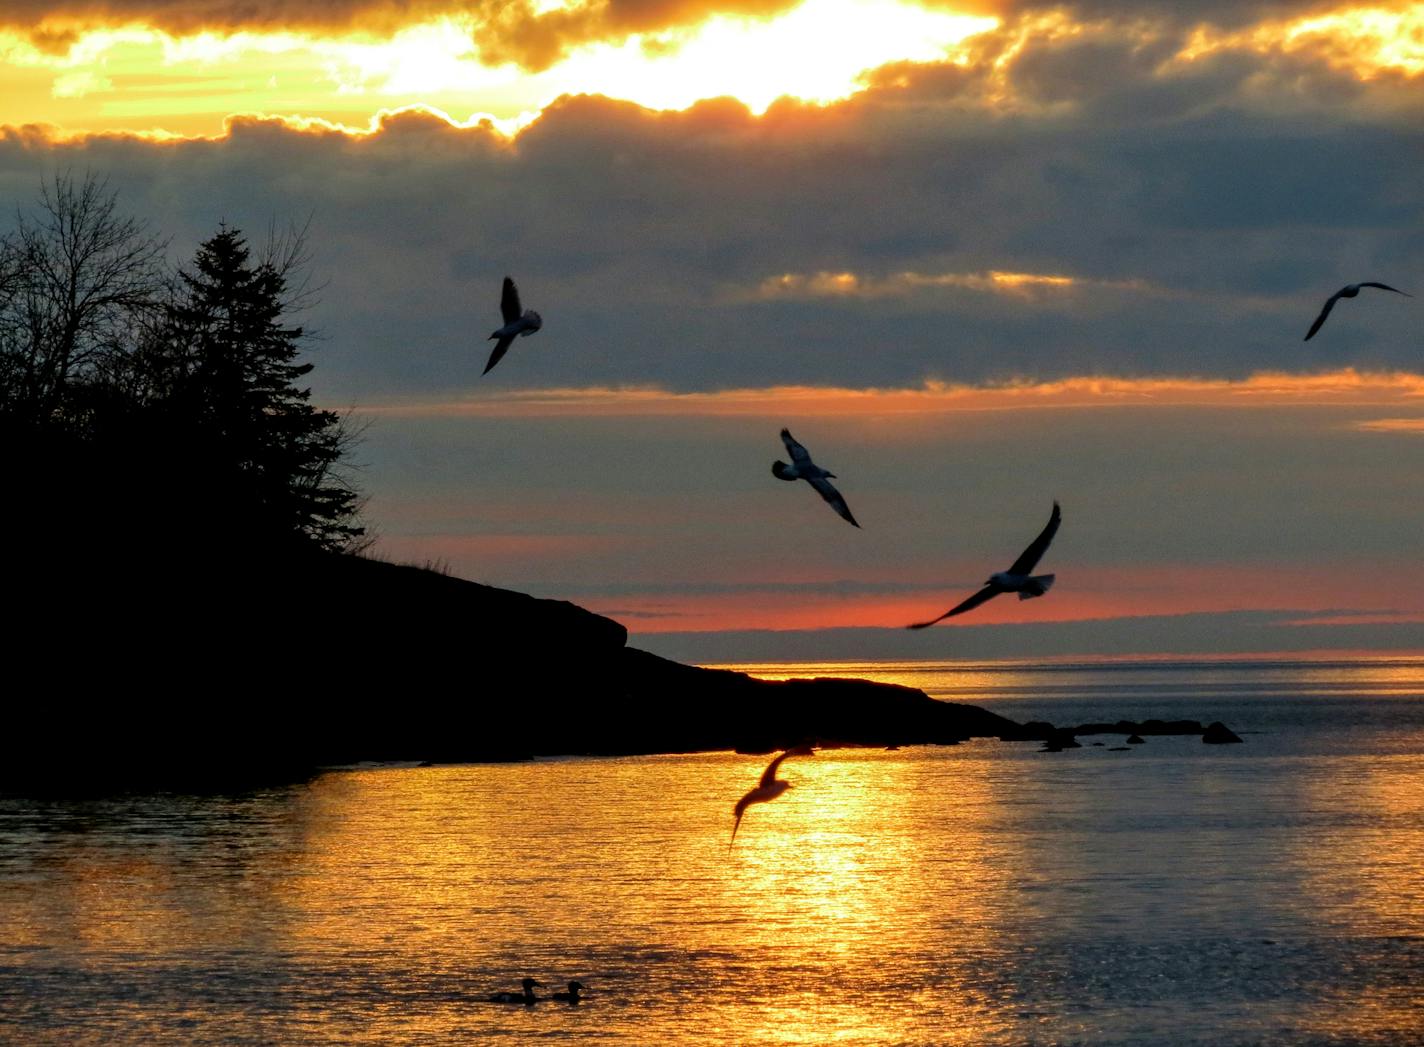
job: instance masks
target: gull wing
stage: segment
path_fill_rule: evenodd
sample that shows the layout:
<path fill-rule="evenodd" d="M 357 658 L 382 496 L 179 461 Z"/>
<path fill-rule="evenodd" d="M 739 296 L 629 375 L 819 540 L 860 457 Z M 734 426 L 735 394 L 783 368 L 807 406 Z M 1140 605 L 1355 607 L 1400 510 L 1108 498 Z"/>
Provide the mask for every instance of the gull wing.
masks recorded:
<path fill-rule="evenodd" d="M 807 481 L 836 512 L 844 519 L 859 529 L 860 526 L 851 513 L 845 500 L 830 482 L 821 478 L 815 478 Z"/>
<path fill-rule="evenodd" d="M 1318 331 L 1343 293 L 1344 288 L 1328 298 L 1319 314 L 1315 319 L 1303 340 L 1308 342 Z"/>
<path fill-rule="evenodd" d="M 1364 287 L 1369 287 L 1387 290 L 1409 297 L 1414 297 L 1410 294 L 1379 282 L 1363 282 L 1357 286 Z"/>
<path fill-rule="evenodd" d="M 498 340 L 492 353 L 482 374 L 487 374 L 503 357 L 512 343 L 514 336 L 505 336 Z"/>
<path fill-rule="evenodd" d="M 729 840 L 729 852 L 734 844 L 736 835 L 745 812 L 748 807 L 754 803 L 764 801 L 768 798 L 765 794 L 765 790 L 760 786 L 749 791 L 734 805 L 734 824 L 733 831 Z"/>
<path fill-rule="evenodd" d="M 945 619 L 965 612 L 977 607 L 1003 591 L 998 586 L 988 585 L 983 588 L 940 616 L 932 620 L 907 626 L 906 628 L 914 630 L 927 628 Z"/>
<path fill-rule="evenodd" d="M 807 756 L 814 755 L 814 750 L 809 746 L 804 745 L 788 749 L 773 759 L 766 768 L 759 783 L 758 789 L 764 789 L 770 787 L 776 780 L 776 774 L 782 762 L 790 756 Z M 737 803 L 739 815 L 750 795 Z"/>
<path fill-rule="evenodd" d="M 810 463 L 811 457 L 808 451 L 792 437 L 788 429 L 782 428 L 780 435 L 794 464 L 800 465 Z"/>
<path fill-rule="evenodd" d="M 1032 571 L 1050 544 L 1061 522 L 1060 505 L 1055 500 L 1050 518 L 1044 529 L 1024 551 L 1008 570 L 1008 574 L 1027 575 Z"/>
<path fill-rule="evenodd" d="M 733 832 L 729 844 L 729 852 L 734 842 L 739 826 L 746 808 L 748 806 L 747 797 L 743 797 L 734 808 L 735 816 Z"/>
<path fill-rule="evenodd" d="M 520 318 L 522 311 L 518 290 L 512 278 L 508 276 L 504 277 L 501 299 L 501 314 L 506 325 Z"/>

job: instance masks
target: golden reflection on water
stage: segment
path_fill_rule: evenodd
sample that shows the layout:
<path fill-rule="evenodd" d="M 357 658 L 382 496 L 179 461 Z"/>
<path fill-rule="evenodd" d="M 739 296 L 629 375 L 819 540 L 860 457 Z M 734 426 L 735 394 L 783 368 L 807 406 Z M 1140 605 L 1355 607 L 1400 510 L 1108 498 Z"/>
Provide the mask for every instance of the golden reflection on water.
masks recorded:
<path fill-rule="evenodd" d="M 331 773 L 292 791 L 253 862 L 196 862 L 164 845 L 148 851 L 142 839 L 91 848 L 70 838 L 60 858 L 67 896 L 31 894 L 11 944 L 57 947 L 91 958 L 179 956 L 255 948 L 393 987 L 427 986 L 441 1005 L 408 1005 L 402 1029 L 438 1038 L 451 1035 L 451 999 L 467 1024 L 470 1004 L 530 973 L 551 987 L 577 977 L 598 993 L 634 996 L 624 1020 L 636 1020 L 640 995 L 685 1000 L 692 1013 L 680 1036 L 746 1043 L 893 1042 L 905 1035 L 904 999 L 946 1023 L 942 1042 L 973 1042 L 990 1016 L 954 987 L 973 978 L 957 971 L 964 958 L 987 954 L 1010 903 L 1008 871 L 1025 861 L 1019 842 L 996 827 L 994 767 L 987 761 L 964 761 L 950 793 L 926 753 L 824 752 L 783 765 L 782 775 L 795 786 L 780 798 L 751 808 L 731 849 L 732 802 L 761 776 L 766 759 L 732 754 L 487 766 L 387 769 Z M 934 963 L 907 982 L 903 966 L 882 966 L 886 953 L 933 944 Z M 485 1006 L 473 1019 L 518 1024 L 536 1019 Z M 363 1038 L 344 1015 L 321 1018 L 349 1038 Z M 592 968 L 569 965 L 569 956 L 596 957 Z"/>
<path fill-rule="evenodd" d="M 1344 760 L 1343 774 L 1302 777 L 1298 809 L 1316 813 L 1320 828 L 1290 834 L 1284 845 L 1290 856 L 1286 866 L 1298 872 L 1300 899 L 1322 925 L 1335 927 L 1341 933 L 1373 934 L 1386 955 L 1403 943 L 1424 939 L 1424 832 L 1399 832 L 1399 825 L 1424 822 L 1424 768 L 1417 757 L 1361 756 Z M 1417 967 L 1404 992 L 1394 979 L 1331 993 L 1304 1010 L 1301 1026 L 1314 1034 L 1347 1043 L 1363 1028 L 1411 1028 L 1424 1035 L 1424 967 Z"/>
<path fill-rule="evenodd" d="M 37 968 L 84 972 L 58 1012 L 126 1006 L 132 1036 L 161 1040 L 523 1043 L 537 1038 L 692 1043 L 1004 1043 L 1132 1038 L 1155 1016 L 1166 1030 L 1193 1021 L 1198 1043 L 1218 1020 L 1190 994 L 1257 986 L 1230 1019 L 1264 1034 L 1285 1027 L 1348 1041 L 1417 1025 L 1417 993 L 1401 986 L 1424 933 L 1424 752 L 1313 755 L 1264 733 L 1228 750 L 1165 737 L 1121 755 L 1098 749 L 1040 756 L 1029 746 L 991 741 L 897 751 L 825 750 L 781 765 L 793 788 L 772 802 L 751 806 L 731 848 L 732 803 L 759 780 L 768 758 L 727 753 L 464 766 L 350 769 L 251 797 L 115 798 L 78 813 L 41 807 L 12 827 L 0 816 L 0 917 L 8 953 L 0 949 L 0 1042 L 7 1002 L 53 999 L 29 985 L 7 998 L 5 972 Z M 530 974 L 551 990 L 576 977 L 592 990 L 585 1007 L 500 1008 L 486 997 Z M 1135 1003 L 1186 977 L 1209 986 L 1147 1012 Z M 161 1025 L 179 1012 L 199 1023 L 200 1037 Z M 1368 667 L 1370 686 L 1403 686 L 1380 666 Z M 118 970 L 151 980 L 124 997 Z M 79 1034 L 35 1042 L 101 1042 Z"/>

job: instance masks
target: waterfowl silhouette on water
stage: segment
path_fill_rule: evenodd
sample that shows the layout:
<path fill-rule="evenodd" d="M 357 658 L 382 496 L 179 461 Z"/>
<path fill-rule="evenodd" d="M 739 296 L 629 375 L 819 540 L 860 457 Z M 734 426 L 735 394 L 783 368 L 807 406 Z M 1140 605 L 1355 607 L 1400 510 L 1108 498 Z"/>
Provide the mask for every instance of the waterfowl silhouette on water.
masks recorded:
<path fill-rule="evenodd" d="M 518 290 L 511 277 L 506 276 L 503 282 L 501 309 L 504 325 L 492 333 L 489 338 L 498 340 L 482 374 L 487 374 L 504 356 L 516 336 L 527 337 L 542 328 L 542 318 L 534 310 L 522 311 Z"/>
<path fill-rule="evenodd" d="M 494 994 L 489 998 L 491 1002 L 532 1005 L 540 999 L 534 995 L 533 988 L 543 984 L 532 978 L 527 977 L 522 980 L 522 992 L 518 993 L 505 991 Z"/>
<path fill-rule="evenodd" d="M 814 750 L 808 744 L 786 750 L 771 761 L 766 768 L 757 787 L 747 792 L 734 806 L 735 822 L 729 846 L 730 851 L 746 808 L 752 804 L 766 802 L 774 799 L 792 787 L 791 783 L 777 778 L 776 774 L 782 762 L 792 756 L 814 756 Z"/>
<path fill-rule="evenodd" d="M 788 429 L 782 428 L 780 435 L 792 460 L 791 465 L 778 460 L 772 464 L 772 473 L 779 479 L 790 482 L 800 479 L 806 480 L 841 517 L 856 527 L 860 526 L 849 509 L 845 500 L 838 491 L 828 480 L 836 476 L 815 464 L 806 448 L 794 439 Z"/>
<path fill-rule="evenodd" d="M 567 983 L 568 988 L 566 992 L 556 992 L 552 994 L 552 999 L 572 1004 L 576 1004 L 580 1003 L 582 999 L 580 992 L 586 988 L 583 984 L 575 980 Z"/>
<path fill-rule="evenodd" d="M 1362 288 L 1375 288 L 1393 292 L 1408 297 L 1414 297 L 1408 293 L 1379 282 L 1366 281 L 1345 286 L 1328 298 L 1302 341 L 1308 341 L 1319 331 L 1334 307 L 1337 301 L 1343 298 L 1353 298 L 1358 296 Z"/>
<path fill-rule="evenodd" d="M 1049 521 L 1042 531 L 1007 570 L 990 576 L 983 588 L 943 614 L 932 620 L 907 626 L 908 629 L 924 629 L 942 620 L 969 611 L 1003 592 L 1017 592 L 1021 601 L 1044 595 L 1052 585 L 1055 578 L 1053 574 L 1034 576 L 1030 574 L 1050 544 L 1061 522 L 1060 506 L 1055 500 Z"/>

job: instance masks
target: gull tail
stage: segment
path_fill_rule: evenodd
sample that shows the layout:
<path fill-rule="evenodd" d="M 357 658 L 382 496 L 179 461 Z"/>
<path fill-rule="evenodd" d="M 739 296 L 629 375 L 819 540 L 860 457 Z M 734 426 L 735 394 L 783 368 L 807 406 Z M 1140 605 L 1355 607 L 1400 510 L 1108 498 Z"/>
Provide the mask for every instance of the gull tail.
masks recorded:
<path fill-rule="evenodd" d="M 1055 574 L 1047 574 L 1029 578 L 1029 584 L 1024 589 L 1019 591 L 1018 596 L 1020 600 L 1030 599 L 1044 595 L 1053 585 L 1055 578 Z"/>
<path fill-rule="evenodd" d="M 788 464 L 778 460 L 774 462 L 771 468 L 773 475 L 782 480 L 794 482 L 798 477 L 794 475 L 787 475 L 790 468 Z"/>

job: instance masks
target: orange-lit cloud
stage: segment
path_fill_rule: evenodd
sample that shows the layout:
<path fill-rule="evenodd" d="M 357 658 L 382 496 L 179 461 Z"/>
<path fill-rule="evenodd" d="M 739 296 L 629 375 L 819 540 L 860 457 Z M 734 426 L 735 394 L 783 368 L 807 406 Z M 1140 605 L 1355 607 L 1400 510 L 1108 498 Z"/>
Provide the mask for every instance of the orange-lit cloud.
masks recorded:
<path fill-rule="evenodd" d="M 946 630 L 1021 623 L 1061 623 L 1191 614 L 1266 611 L 1302 612 L 1293 622 L 1302 625 L 1410 624 L 1424 621 L 1424 566 L 1406 567 L 1387 593 L 1382 595 L 1376 578 L 1352 564 L 1292 568 L 1287 586 L 1279 567 L 1162 564 L 1129 570 L 1100 566 L 1074 571 L 1059 566 L 1060 583 L 1047 598 L 1031 601 L 995 599 L 974 612 L 935 627 Z M 701 593 L 691 584 L 684 593 L 627 593 L 612 597 L 570 595 L 586 605 L 615 617 L 615 608 L 636 619 L 639 632 L 765 629 L 894 628 L 938 614 L 971 592 L 981 578 L 967 573 L 957 588 L 952 581 L 917 586 L 910 591 L 834 593 L 818 586 L 764 584 L 732 592 Z M 1336 614 L 1340 607 L 1379 608 L 1364 614 Z M 438 545 L 422 545 L 422 555 L 442 554 Z M 1405 605 L 1388 606 L 1401 599 L 1410 601 Z"/>
<path fill-rule="evenodd" d="M 543 45 L 509 25 L 512 11 L 528 9 L 510 5 L 389 26 L 335 24 L 320 32 L 299 22 L 214 29 L 141 21 L 36 40 L 0 31 L 0 123 L 49 122 L 82 131 L 161 129 L 191 135 L 214 134 L 224 115 L 245 111 L 319 118 L 359 128 L 374 110 L 422 104 L 454 114 L 487 113 L 497 120 L 525 122 L 562 94 L 600 94 L 660 109 L 682 109 L 707 98 L 733 96 L 758 113 L 782 96 L 827 104 L 861 90 L 863 73 L 892 61 L 947 61 L 964 38 L 995 27 L 995 20 L 926 8 L 904 0 L 802 0 L 767 5 L 762 19 L 743 11 L 674 7 L 697 24 L 590 36 L 568 52 L 564 36 Z M 534 19 L 568 19 L 567 9 L 552 9 Z M 653 18 L 655 5 L 627 5 Z M 617 6 L 603 3 L 596 9 L 609 14 Z"/>
<path fill-rule="evenodd" d="M 0 123 L 52 123 L 73 132 L 157 131 L 194 136 L 219 134 L 224 116 L 244 112 L 322 119 L 344 127 L 363 128 L 375 111 L 423 104 L 455 115 L 487 114 L 505 131 L 517 130 L 562 94 L 600 94 L 657 109 L 683 109 L 705 98 L 735 97 L 759 114 L 781 97 L 828 105 L 874 87 L 888 91 L 953 72 L 958 100 L 990 116 L 1020 112 L 1059 117 L 1099 93 L 1176 86 L 1189 94 L 1200 87 L 1201 68 L 1222 57 L 1244 56 L 1260 68 L 1216 71 L 1222 78 L 1205 96 L 1267 106 L 1357 104 L 1348 92 L 1306 88 L 1307 62 L 1365 82 L 1417 79 L 1424 70 L 1424 3 L 1340 5 L 1295 18 L 1220 25 L 1210 15 L 1169 17 L 1162 9 L 1111 18 L 1065 6 L 1002 5 L 922 5 L 909 0 L 474 0 L 351 0 L 328 3 L 264 0 L 243 4 L 117 0 L 52 4 L 23 0 L 0 9 Z"/>
<path fill-rule="evenodd" d="M 901 272 L 879 277 L 862 275 L 852 272 L 785 273 L 766 278 L 756 289 L 755 296 L 763 299 L 866 298 L 898 297 L 926 290 L 954 288 L 1027 298 L 1039 293 L 1110 289 L 1139 291 L 1148 289 L 1142 282 L 1131 280 L 1115 281 L 1089 279 L 1057 274 L 1042 274 L 989 270 L 983 272 L 930 274 L 914 272 Z"/>
<path fill-rule="evenodd" d="M 1383 418 L 1360 421 L 1355 424 L 1355 428 L 1368 432 L 1401 433 L 1424 435 L 1424 418 Z"/>
<path fill-rule="evenodd" d="M 1367 373 L 1346 369 L 1318 374 L 1260 373 L 1243 380 L 1174 377 L 1152 378 L 1085 377 L 1049 382 L 1024 382 L 980 386 L 931 383 L 912 389 L 871 388 L 859 389 L 795 386 L 703 392 L 677 392 L 647 387 L 517 390 L 453 401 L 391 403 L 364 405 L 361 412 L 387 417 L 532 416 L 635 416 L 658 415 L 689 416 L 783 415 L 818 416 L 936 414 L 946 412 L 1123 406 L 1225 406 L 1246 408 L 1297 405 L 1424 407 L 1424 373 Z M 1359 428 L 1398 430 L 1424 428 L 1424 418 L 1359 422 Z"/>
<path fill-rule="evenodd" d="M 1347 5 L 1291 19 L 1270 21 L 1235 31 L 1223 31 L 1204 26 L 1198 28 L 1176 58 L 1187 62 L 1228 50 L 1248 50 L 1260 53 L 1307 54 L 1318 56 L 1365 79 L 1387 73 L 1398 73 L 1412 77 L 1424 73 L 1424 4 L 1410 3 L 1403 4 Z"/>

